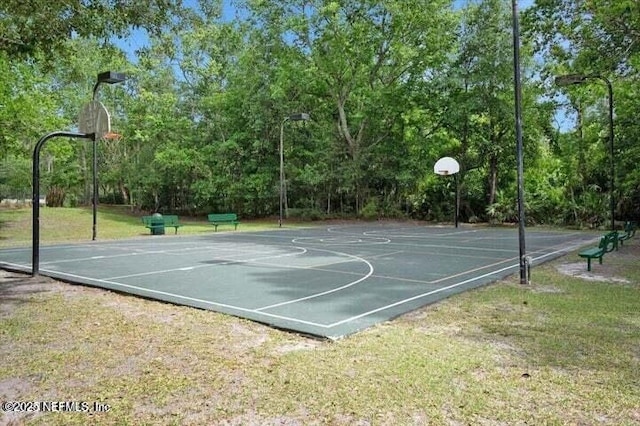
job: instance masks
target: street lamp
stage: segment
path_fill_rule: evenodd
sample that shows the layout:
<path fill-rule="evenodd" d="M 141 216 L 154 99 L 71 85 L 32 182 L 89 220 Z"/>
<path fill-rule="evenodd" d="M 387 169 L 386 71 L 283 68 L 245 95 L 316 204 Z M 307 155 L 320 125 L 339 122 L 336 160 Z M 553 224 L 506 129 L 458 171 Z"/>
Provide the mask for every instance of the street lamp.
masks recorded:
<path fill-rule="evenodd" d="M 280 196 L 279 201 L 279 227 L 282 227 L 283 209 L 284 180 L 284 152 L 283 148 L 284 126 L 287 121 L 306 121 L 310 119 L 309 114 L 305 113 L 297 113 L 285 117 L 281 124 L 280 135 L 279 153 L 280 167 L 280 188 L 279 192 Z"/>
<path fill-rule="evenodd" d="M 97 231 L 97 206 L 98 200 L 97 163 L 97 138 L 94 133 L 92 144 L 93 152 L 93 186 L 92 209 L 93 219 L 92 236 L 92 240 L 96 241 Z M 119 83 L 126 80 L 125 74 L 111 71 L 107 71 L 98 74 L 96 82 L 93 89 L 92 100 L 97 103 L 98 99 L 98 88 L 102 83 L 111 84 Z"/>
<path fill-rule="evenodd" d="M 608 113 L 609 125 L 609 138 L 610 160 L 610 204 L 611 226 L 611 231 L 615 230 L 615 223 L 614 219 L 615 213 L 615 200 L 614 196 L 615 182 L 615 165 L 614 142 L 614 125 L 613 112 L 614 108 L 613 97 L 613 92 L 612 85 L 609 79 L 601 75 L 595 74 L 584 75 L 582 74 L 569 74 L 556 77 L 555 82 L 556 85 L 561 87 L 585 83 L 589 79 L 598 79 L 602 81 L 607 85 L 608 91 L 608 105 L 609 109 Z"/>
<path fill-rule="evenodd" d="M 525 194 L 524 185 L 524 153 L 522 127 L 522 97 L 521 80 L 520 57 L 520 34 L 518 4 L 517 0 L 512 0 L 513 65 L 514 77 L 514 102 L 516 142 L 518 202 L 519 257 L 520 284 L 528 284 L 530 280 L 529 268 L 530 264 L 526 255 L 525 226 L 525 205 L 524 198 Z"/>

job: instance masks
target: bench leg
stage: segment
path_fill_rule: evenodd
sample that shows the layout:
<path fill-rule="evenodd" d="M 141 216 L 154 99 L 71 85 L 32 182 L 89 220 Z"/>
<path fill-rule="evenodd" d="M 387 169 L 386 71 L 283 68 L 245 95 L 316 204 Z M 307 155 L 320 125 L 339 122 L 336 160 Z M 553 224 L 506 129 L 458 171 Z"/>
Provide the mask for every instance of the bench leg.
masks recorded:
<path fill-rule="evenodd" d="M 587 269 L 590 273 L 591 269 L 591 258 L 587 258 L 587 265 L 588 267 Z"/>
<path fill-rule="evenodd" d="M 599 257 L 599 264 L 602 264 L 603 262 L 603 256 Z"/>
<path fill-rule="evenodd" d="M 214 224 L 214 232 L 218 232 L 217 231 L 218 224 Z"/>

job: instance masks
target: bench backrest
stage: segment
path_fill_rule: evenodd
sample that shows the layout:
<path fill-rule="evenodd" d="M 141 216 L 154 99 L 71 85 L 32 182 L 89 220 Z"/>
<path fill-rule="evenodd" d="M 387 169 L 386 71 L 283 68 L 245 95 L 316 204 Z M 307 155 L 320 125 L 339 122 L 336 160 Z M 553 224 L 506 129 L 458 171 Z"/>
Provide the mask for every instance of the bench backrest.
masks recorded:
<path fill-rule="evenodd" d="M 156 216 L 142 216 L 142 221 L 145 226 L 149 226 L 153 224 L 158 224 L 162 223 L 167 226 L 173 226 L 178 225 L 179 217 L 176 215 L 164 215 L 160 217 Z"/>
<path fill-rule="evenodd" d="M 149 225 L 153 222 L 157 222 L 157 218 L 155 218 L 152 216 L 142 216 L 142 221 L 145 226 L 148 225 Z M 156 219 L 155 221 L 153 220 Z"/>
<path fill-rule="evenodd" d="M 173 226 L 178 225 L 179 219 L 180 218 L 176 215 L 163 215 L 164 223 L 167 226 Z"/>
<path fill-rule="evenodd" d="M 237 214 L 235 213 L 226 213 L 222 214 L 208 214 L 208 221 L 213 222 L 226 222 L 237 221 Z"/>
<path fill-rule="evenodd" d="M 611 252 L 618 247 L 618 231 L 611 231 L 601 238 L 600 242 L 599 247 L 607 252 Z"/>

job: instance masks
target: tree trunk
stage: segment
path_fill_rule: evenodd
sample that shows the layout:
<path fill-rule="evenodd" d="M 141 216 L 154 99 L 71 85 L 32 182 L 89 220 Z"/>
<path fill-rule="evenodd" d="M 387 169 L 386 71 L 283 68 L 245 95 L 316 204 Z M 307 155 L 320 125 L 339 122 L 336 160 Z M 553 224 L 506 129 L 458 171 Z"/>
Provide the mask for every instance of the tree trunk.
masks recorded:
<path fill-rule="evenodd" d="M 46 198 L 46 203 L 47 207 L 62 207 L 64 203 L 65 195 L 66 197 L 65 191 L 61 188 L 56 186 L 52 186 L 47 193 Z"/>
<path fill-rule="evenodd" d="M 492 155 L 489 161 L 489 177 L 488 200 L 488 205 L 494 204 L 496 199 L 497 187 L 497 175 L 498 177 L 497 162 L 498 164 L 497 156 Z"/>
<path fill-rule="evenodd" d="M 129 194 L 128 190 L 125 185 L 121 182 L 119 183 L 119 187 L 123 200 L 123 204 L 125 205 L 129 204 Z"/>

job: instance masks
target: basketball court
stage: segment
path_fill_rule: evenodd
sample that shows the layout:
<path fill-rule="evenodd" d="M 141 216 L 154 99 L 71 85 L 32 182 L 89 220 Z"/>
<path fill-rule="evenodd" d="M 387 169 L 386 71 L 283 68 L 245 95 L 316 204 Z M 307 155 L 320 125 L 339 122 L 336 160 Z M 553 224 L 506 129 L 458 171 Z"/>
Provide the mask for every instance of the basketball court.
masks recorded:
<path fill-rule="evenodd" d="M 486 284 L 519 272 L 517 229 L 477 227 L 443 227 L 398 223 L 377 223 L 257 232 L 219 232 L 193 236 L 148 236 L 125 240 L 42 246 L 40 252 L 40 274 L 66 281 L 109 289 L 173 303 L 207 309 L 257 321 L 279 328 L 334 339 L 345 336 L 457 293 Z M 594 241 L 594 235 L 582 232 L 542 231 L 528 230 L 526 236 L 527 252 L 534 266 Z M 31 272 L 31 247 L 0 250 L 0 267 Z"/>

